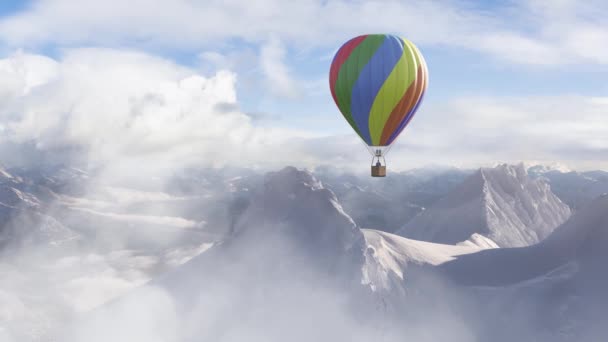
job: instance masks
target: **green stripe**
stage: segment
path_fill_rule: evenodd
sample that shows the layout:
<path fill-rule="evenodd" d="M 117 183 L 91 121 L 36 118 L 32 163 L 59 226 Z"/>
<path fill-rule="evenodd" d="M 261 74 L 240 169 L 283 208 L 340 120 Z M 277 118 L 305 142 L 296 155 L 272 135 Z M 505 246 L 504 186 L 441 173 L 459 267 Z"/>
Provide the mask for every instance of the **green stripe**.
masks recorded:
<path fill-rule="evenodd" d="M 353 119 L 351 108 L 352 89 L 361 71 L 384 41 L 386 37 L 383 35 L 369 35 L 354 49 L 339 71 L 338 77 L 334 88 L 338 102 L 338 107 L 346 119 L 356 132 L 361 136 L 360 132 Z"/>

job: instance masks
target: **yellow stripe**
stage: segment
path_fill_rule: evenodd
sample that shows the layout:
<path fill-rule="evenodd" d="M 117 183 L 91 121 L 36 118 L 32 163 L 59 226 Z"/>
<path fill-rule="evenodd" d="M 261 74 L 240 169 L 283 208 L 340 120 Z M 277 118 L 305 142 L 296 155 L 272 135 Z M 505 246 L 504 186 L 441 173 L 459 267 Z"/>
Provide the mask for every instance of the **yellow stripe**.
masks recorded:
<path fill-rule="evenodd" d="M 403 53 L 396 65 L 382 86 L 375 99 L 370 111 L 369 124 L 370 135 L 374 146 L 379 146 L 382 133 L 385 125 L 392 111 L 399 102 L 416 76 L 417 66 L 415 53 L 408 41 L 404 39 L 405 43 Z"/>
<path fill-rule="evenodd" d="M 425 59 L 424 58 L 418 48 L 410 41 L 405 38 L 401 38 L 410 45 L 415 53 L 413 54 L 415 55 L 417 64 L 422 66 L 423 70 L 422 74 L 423 90 L 423 91 L 426 90 L 428 81 L 428 71 Z"/>

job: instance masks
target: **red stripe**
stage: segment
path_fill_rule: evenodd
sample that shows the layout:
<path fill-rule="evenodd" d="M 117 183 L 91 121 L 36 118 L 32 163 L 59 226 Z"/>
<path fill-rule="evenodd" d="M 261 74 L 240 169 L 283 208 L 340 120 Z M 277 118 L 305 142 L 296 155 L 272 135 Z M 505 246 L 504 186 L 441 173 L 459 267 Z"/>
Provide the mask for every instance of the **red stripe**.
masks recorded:
<path fill-rule="evenodd" d="M 339 50 L 336 54 L 330 68 L 330 89 L 335 102 L 338 103 L 337 98 L 335 92 L 335 84 L 337 80 L 340 70 L 342 66 L 351 54 L 356 47 L 367 37 L 367 35 L 363 35 L 354 38 L 345 43 Z"/>

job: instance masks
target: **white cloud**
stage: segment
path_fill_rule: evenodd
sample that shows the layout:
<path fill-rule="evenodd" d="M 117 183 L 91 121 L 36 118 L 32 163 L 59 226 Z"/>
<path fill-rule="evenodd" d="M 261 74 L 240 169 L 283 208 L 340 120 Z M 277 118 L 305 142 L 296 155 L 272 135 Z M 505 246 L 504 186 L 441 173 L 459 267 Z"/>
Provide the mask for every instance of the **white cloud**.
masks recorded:
<path fill-rule="evenodd" d="M 551 65 L 581 63 L 608 64 L 608 50 L 601 43 L 608 33 L 608 25 L 604 19 L 608 9 L 605 3 L 598 1 L 581 3 L 569 0 L 548 3 L 540 1 L 522 0 L 496 6 L 492 11 L 476 9 L 473 5 L 455 1 L 404 2 L 400 1 L 365 2 L 311 0 L 288 2 L 278 0 L 250 1 L 214 1 L 160 0 L 151 5 L 149 1 L 139 0 L 127 2 L 116 0 L 101 1 L 83 0 L 76 5 L 72 0 L 42 0 L 32 3 L 24 12 L 0 19 L 0 39 L 15 47 L 55 44 L 61 46 L 97 45 L 178 48 L 206 50 L 223 45 L 225 40 L 234 38 L 262 44 L 270 35 L 293 48 L 319 47 L 330 50 L 353 35 L 372 32 L 393 32 L 405 35 L 421 45 L 436 45 L 463 48 L 487 54 L 513 63 L 539 65 Z M 274 44 L 271 40 L 270 47 L 280 51 Z"/>
<path fill-rule="evenodd" d="M 408 154 L 413 154 L 410 162 L 416 162 L 416 157 L 456 164 L 476 165 L 486 163 L 506 161 L 534 160 L 547 162 L 558 161 L 575 167 L 588 168 L 608 167 L 606 159 L 608 152 L 608 125 L 605 124 L 606 100 L 602 98 L 591 98 L 580 96 L 548 96 L 544 97 L 472 97 L 456 99 L 446 104 L 424 106 L 401 137 L 396 147 L 390 154 L 400 154 L 398 158 L 408 163 Z"/>
<path fill-rule="evenodd" d="M 287 52 L 281 41 L 276 38 L 272 38 L 267 43 L 262 46 L 260 56 L 260 65 L 265 77 L 267 85 L 274 93 L 289 97 L 294 97 L 297 93 L 297 87 L 285 62 Z"/>
<path fill-rule="evenodd" d="M 37 146 L 44 151 L 73 146 L 86 149 L 99 162 L 114 160 L 118 157 L 130 158 L 136 155 L 157 154 L 162 151 L 177 158 L 190 160 L 204 158 L 206 152 L 195 148 L 199 154 L 191 153 L 192 145 L 200 146 L 200 141 L 224 141 L 228 144 L 237 144 L 248 135 L 251 128 L 247 118 L 242 113 L 215 113 L 214 106 L 218 103 L 233 103 L 237 100 L 234 88 L 235 75 L 228 72 L 220 72 L 212 78 L 206 78 L 163 60 L 137 53 L 95 49 L 82 49 L 68 52 L 62 61 L 55 62 L 59 74 L 43 81 L 37 86 L 5 103 L 2 109 L 9 139 L 18 142 L 36 141 Z M 40 62 L 33 57 L 23 58 L 15 55 L 10 62 L 35 72 Z"/>
<path fill-rule="evenodd" d="M 259 164 L 280 164 L 299 160 L 298 156 L 273 149 L 291 139 L 315 135 L 291 129 L 265 128 L 255 127 L 248 116 L 239 111 L 236 89 L 236 74 L 226 71 L 218 71 L 213 77 L 203 77 L 194 70 L 182 67 L 165 60 L 142 53 L 105 49 L 69 49 L 60 60 L 19 53 L 0 61 L 0 95 L 4 99 L 0 105 L 0 118 L 4 127 L 0 139 L 6 147 L 11 144 L 34 144 L 36 150 L 57 155 L 68 153 L 75 160 L 93 165 L 111 166 L 117 173 L 142 172 L 178 168 L 190 165 Z"/>
<path fill-rule="evenodd" d="M 233 72 L 221 71 L 211 77 L 201 76 L 195 71 L 146 54 L 104 49 L 73 49 L 57 60 L 20 53 L 0 61 L 0 93 L 3 99 L 0 105 L 0 117 L 4 128 L 0 137 L 3 154 L 16 155 L 15 144 L 23 144 L 47 156 L 42 160 L 36 153 L 33 158 L 46 162 L 67 159 L 110 168 L 113 175 L 137 175 L 194 165 L 226 165 L 280 167 L 285 165 L 312 166 L 325 163 L 362 169 L 369 161 L 364 147 L 352 133 L 342 136 L 324 136 L 311 131 L 272 127 L 258 127 L 246 114 L 240 113 Z M 605 123 L 606 100 L 602 97 L 553 96 L 549 97 L 476 97 L 456 99 L 444 104 L 426 103 L 390 153 L 389 160 L 395 168 L 408 168 L 431 163 L 470 165 L 494 161 L 541 160 L 561 161 L 574 166 L 581 165 L 603 166 L 608 148 L 608 127 Z M 341 122 L 341 118 L 335 113 L 335 122 Z"/>
<path fill-rule="evenodd" d="M 110 305 L 102 306 L 80 321 L 67 334 L 67 341 L 89 341 L 93 342 L 112 341 L 137 341 L 166 342 L 179 340 L 180 332 L 178 328 L 180 324 L 174 302 L 167 292 L 160 288 L 151 286 L 146 286 L 134 291 L 130 296 L 126 296 Z"/>

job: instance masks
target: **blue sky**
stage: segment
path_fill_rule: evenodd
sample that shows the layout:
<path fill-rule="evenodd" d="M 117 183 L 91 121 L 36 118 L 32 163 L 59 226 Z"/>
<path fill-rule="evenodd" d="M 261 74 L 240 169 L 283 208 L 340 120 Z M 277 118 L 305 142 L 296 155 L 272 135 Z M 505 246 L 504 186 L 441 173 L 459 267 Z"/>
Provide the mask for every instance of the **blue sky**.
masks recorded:
<path fill-rule="evenodd" d="M 5 0 L 0 3 L 0 16 L 9 16 L 21 10 L 28 5 L 30 1 L 26 0 Z"/>
<path fill-rule="evenodd" d="M 49 57 L 61 66 L 83 49 L 100 49 L 117 53 L 138 53 L 175 65 L 176 69 L 211 79 L 222 69 L 234 74 L 235 109 L 249 117 L 253 130 L 270 130 L 286 138 L 311 139 L 310 148 L 297 147 L 300 154 L 315 150 L 319 139 L 350 139 L 351 132 L 333 104 L 327 85 L 327 74 L 333 53 L 346 40 L 361 33 L 388 32 L 406 36 L 419 46 L 428 63 L 430 82 L 425 101 L 411 125 L 400 139 L 395 150 L 408 155 L 405 164 L 445 163 L 468 164 L 526 160 L 563 163 L 581 168 L 606 167 L 604 154 L 608 152 L 608 122 L 599 114 L 606 110 L 608 62 L 608 26 L 603 19 L 608 12 L 608 7 L 600 1 L 590 1 L 583 4 L 568 0 L 553 1 L 515 0 L 506 2 L 470 1 L 325 1 L 307 0 L 288 2 L 273 0 L 255 1 L 154 1 L 136 0 L 128 4 L 115 0 L 101 2 L 90 0 L 79 1 L 55 0 L 21 1 L 5 0 L 0 5 L 0 57 L 9 59 L 17 53 Z M 329 148 L 340 158 L 346 158 L 338 149 Z M 326 160 L 328 155 L 316 157 Z"/>

